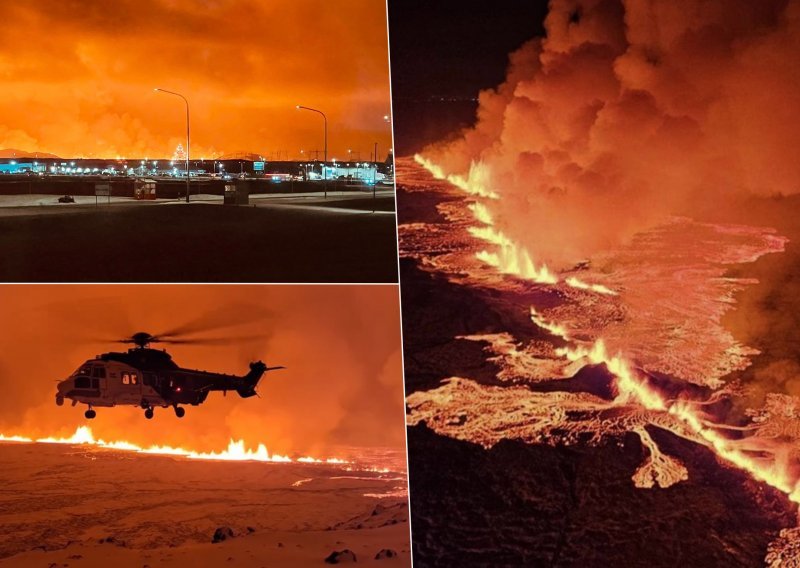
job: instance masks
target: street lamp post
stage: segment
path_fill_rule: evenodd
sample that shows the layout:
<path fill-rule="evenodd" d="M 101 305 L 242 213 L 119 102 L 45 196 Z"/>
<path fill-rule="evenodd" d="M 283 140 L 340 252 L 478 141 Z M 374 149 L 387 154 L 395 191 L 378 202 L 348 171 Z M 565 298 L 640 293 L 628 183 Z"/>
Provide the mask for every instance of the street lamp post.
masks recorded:
<path fill-rule="evenodd" d="M 306 110 L 318 113 L 323 117 L 324 123 L 324 159 L 323 170 L 324 190 L 325 198 L 327 198 L 327 176 L 326 172 L 327 162 L 327 149 L 328 145 L 327 140 L 327 118 L 325 114 L 321 111 L 317 109 L 312 108 L 301 105 L 296 105 L 296 108 L 302 110 Z"/>
<path fill-rule="evenodd" d="M 190 157 L 190 129 L 189 106 L 188 101 L 184 96 L 179 93 L 159 88 L 155 88 L 155 92 L 160 92 L 180 97 L 185 102 L 186 108 L 186 130 L 187 134 L 186 157 L 186 203 L 189 203 L 190 187 L 190 165 L 189 161 Z"/>

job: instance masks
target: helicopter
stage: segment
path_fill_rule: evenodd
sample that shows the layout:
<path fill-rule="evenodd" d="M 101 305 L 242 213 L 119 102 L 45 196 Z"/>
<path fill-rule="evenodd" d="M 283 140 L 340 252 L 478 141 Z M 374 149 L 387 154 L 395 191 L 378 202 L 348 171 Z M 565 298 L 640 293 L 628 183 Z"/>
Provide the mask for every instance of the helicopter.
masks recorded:
<path fill-rule="evenodd" d="M 262 361 L 251 362 L 249 372 L 242 376 L 208 372 L 179 367 L 165 350 L 152 349 L 150 345 L 156 343 L 206 343 L 214 340 L 183 339 L 173 334 L 152 335 L 146 332 L 138 332 L 128 337 L 114 341 L 134 345 L 125 352 L 112 352 L 104 353 L 86 361 L 73 374 L 57 383 L 56 404 L 61 407 L 67 398 L 72 400 L 72 406 L 82 403 L 89 406 L 84 415 L 88 420 L 96 417 L 95 407 L 112 407 L 122 405 L 130 405 L 142 408 L 147 419 L 153 419 L 155 407 L 173 407 L 176 417 L 181 418 L 186 414 L 183 405 L 201 405 L 211 391 L 236 391 L 243 399 L 257 395 L 256 388 L 264 373 L 286 368 L 282 366 L 269 367 Z"/>

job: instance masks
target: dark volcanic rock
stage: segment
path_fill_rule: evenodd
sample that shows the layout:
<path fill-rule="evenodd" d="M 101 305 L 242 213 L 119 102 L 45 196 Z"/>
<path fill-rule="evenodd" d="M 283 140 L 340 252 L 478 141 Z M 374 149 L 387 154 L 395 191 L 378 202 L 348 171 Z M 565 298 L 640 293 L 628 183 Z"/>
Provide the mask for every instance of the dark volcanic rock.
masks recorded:
<path fill-rule="evenodd" d="M 375 559 L 378 560 L 394 558 L 398 556 L 397 552 L 391 549 L 382 549 L 376 554 Z"/>
<path fill-rule="evenodd" d="M 358 562 L 355 553 L 348 549 L 345 549 L 341 551 L 333 551 L 324 561 L 329 564 L 352 563 Z"/>
<path fill-rule="evenodd" d="M 381 503 L 375 506 L 374 508 L 345 521 L 336 524 L 328 528 L 328 530 L 345 530 L 369 528 L 375 528 L 407 522 L 408 518 L 408 504 L 404 501 L 396 501 L 396 502 L 385 504 Z"/>
<path fill-rule="evenodd" d="M 217 543 L 225 541 L 229 538 L 233 538 L 235 535 L 233 531 L 230 527 L 225 526 L 221 527 L 218 527 L 215 531 L 212 538 L 212 543 Z"/>
<path fill-rule="evenodd" d="M 437 435 L 423 426 L 409 428 L 411 502 L 415 566 L 458 565 L 463 562 L 463 548 L 468 542 L 471 562 L 477 565 L 571 566 L 762 566 L 767 546 L 781 528 L 794 526 L 793 509 L 784 495 L 752 480 L 749 476 L 720 464 L 708 449 L 654 429 L 650 432 L 664 451 L 681 459 L 689 469 L 689 480 L 665 489 L 636 489 L 630 477 L 640 464 L 645 451 L 634 433 L 624 438 L 621 445 L 610 443 L 596 447 L 550 447 L 505 440 L 490 450 Z"/>

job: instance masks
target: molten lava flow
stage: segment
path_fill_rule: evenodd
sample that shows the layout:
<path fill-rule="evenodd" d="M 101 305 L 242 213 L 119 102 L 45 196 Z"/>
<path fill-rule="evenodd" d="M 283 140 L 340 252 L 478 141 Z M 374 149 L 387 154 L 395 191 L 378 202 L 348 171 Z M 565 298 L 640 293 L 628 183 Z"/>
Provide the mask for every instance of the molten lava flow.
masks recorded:
<path fill-rule="evenodd" d="M 34 441 L 30 438 L 19 436 L 6 436 L 0 433 L 0 442 L 4 441 L 5 442 L 26 442 L 28 443 Z"/>
<path fill-rule="evenodd" d="M 495 226 L 492 214 L 485 204 L 477 201 L 467 205 L 474 217 L 482 226 L 468 227 L 469 233 L 476 238 L 498 247 L 497 251 L 480 250 L 475 257 L 484 263 L 497 269 L 503 274 L 513 275 L 526 280 L 542 284 L 558 284 L 559 278 L 544 264 L 537 266 L 528 250 L 508 237 L 505 233 Z M 488 168 L 480 162 L 471 164 L 468 176 L 446 175 L 442 168 L 417 153 L 413 159 L 428 171 L 437 179 L 445 179 L 471 196 L 497 200 L 501 197 L 487 188 L 490 182 Z M 565 282 L 567 286 L 608 295 L 617 295 L 614 291 L 603 285 L 586 283 L 574 277 L 568 277 Z"/>
<path fill-rule="evenodd" d="M 636 486 L 642 488 L 651 488 L 657 485 L 663 488 L 669 487 L 675 484 L 688 479 L 688 471 L 685 466 L 676 459 L 661 452 L 657 445 L 644 427 L 638 427 L 633 430 L 638 434 L 643 444 L 649 451 L 649 455 L 644 463 L 637 469 L 632 478 Z"/>
<path fill-rule="evenodd" d="M 720 435 L 713 426 L 709 427 L 706 418 L 697 412 L 692 405 L 681 402 L 669 402 L 655 389 L 651 387 L 631 369 L 629 365 L 621 355 L 609 356 L 602 340 L 598 340 L 590 350 L 580 346 L 575 349 L 563 348 L 556 351 L 573 361 L 585 358 L 593 364 L 604 364 L 616 378 L 619 394 L 615 402 L 622 404 L 637 402 L 649 410 L 666 412 L 680 420 L 689 430 L 700 438 L 722 459 L 749 473 L 755 478 L 787 494 L 791 500 L 800 503 L 800 483 L 791 480 L 787 472 L 775 463 L 765 464 L 734 447 L 733 442 Z"/>
<path fill-rule="evenodd" d="M 539 327 L 546 330 L 553 335 L 561 338 L 565 340 L 569 339 L 567 331 L 565 327 L 555 323 L 546 321 L 535 309 L 532 305 L 530 308 L 530 316 L 533 323 Z"/>
<path fill-rule="evenodd" d="M 486 206 L 479 202 L 472 202 L 467 205 L 470 210 L 472 211 L 474 216 L 478 221 L 487 225 L 493 225 L 493 219 L 490 212 Z"/>
<path fill-rule="evenodd" d="M 504 274 L 514 275 L 524 279 L 543 284 L 557 284 L 557 277 L 552 274 L 546 266 L 536 267 L 527 251 L 518 247 L 509 241 L 509 245 L 501 246 L 498 253 L 483 251 L 478 252 L 476 257 L 485 263 L 498 269 Z M 497 233 L 499 237 L 505 238 L 501 233 Z"/>
<path fill-rule="evenodd" d="M 590 290 L 601 294 L 612 295 L 617 295 L 617 292 L 610 289 L 605 286 L 598 284 L 592 284 L 586 283 L 574 277 L 568 277 L 566 280 L 566 284 L 572 287 L 585 290 Z"/>
<path fill-rule="evenodd" d="M 638 381 L 634 373 L 621 355 L 609 356 L 602 340 L 597 340 L 590 349 L 580 345 L 576 349 L 560 348 L 555 351 L 572 362 L 584 359 L 595 365 L 604 364 L 617 380 L 616 385 L 619 391 L 616 401 L 621 404 L 625 404 L 635 399 L 647 409 L 661 411 L 666 409 L 665 402 L 657 392 L 650 389 L 642 382 Z"/>
<path fill-rule="evenodd" d="M 695 322 L 718 322 L 733 301 L 732 293 L 748 282 L 724 277 L 724 265 L 756 258 L 767 253 L 781 250 L 786 240 L 762 228 L 706 225 L 678 219 L 636 239 L 613 266 L 616 273 L 611 275 L 626 292 L 625 300 L 596 301 L 573 295 L 582 291 L 617 297 L 618 292 L 600 284 L 591 284 L 570 275 L 562 283 L 577 291 L 563 297 L 574 300 L 546 308 L 547 317 L 531 307 L 531 322 L 563 340 L 588 336 L 588 341 L 548 351 L 532 344 L 522 344 L 510 332 L 458 338 L 486 342 L 491 361 L 499 367 L 497 378 L 506 384 L 491 387 L 455 376 L 436 389 L 408 395 L 409 424 L 424 422 L 437 432 L 490 447 L 502 439 L 518 439 L 534 443 L 572 443 L 635 431 L 650 455 L 631 477 L 638 487 L 668 486 L 687 479 L 688 469 L 675 458 L 662 453 L 645 427 L 654 426 L 711 449 L 720 459 L 788 495 L 793 501 L 800 502 L 800 485 L 784 457 L 751 435 L 733 441 L 720 433 L 731 427 L 717 423 L 704 411 L 715 395 L 703 401 L 672 400 L 628 361 L 640 361 L 638 350 L 630 360 L 619 354 L 611 356 L 600 336 L 609 330 L 618 342 L 636 349 L 636 343 L 618 341 L 629 330 L 628 323 L 633 316 L 653 323 L 635 338 L 657 337 L 667 347 L 655 356 L 642 352 L 662 365 L 685 370 L 679 378 L 711 388 L 720 388 L 725 370 L 739 368 L 753 352 L 725 337 L 708 343 L 713 347 L 724 345 L 722 365 L 716 357 L 707 366 L 709 373 L 677 360 L 673 345 L 685 346 L 690 359 L 696 351 L 686 343 Z M 479 225 L 466 228 L 469 235 L 497 248 L 477 251 L 476 258 L 504 273 L 532 281 L 554 284 L 560 281 L 544 267 L 549 278 L 543 278 L 531 260 L 532 256 L 497 227 L 489 202 L 472 201 L 465 206 Z M 553 379 L 573 377 L 565 373 L 587 365 L 604 365 L 613 377 L 612 393 L 537 392 L 509 385 L 540 382 L 548 372 Z M 469 177 L 454 184 L 473 197 L 487 193 L 487 170 L 474 164 Z M 438 166 L 419 156 L 415 160 L 439 178 L 449 179 Z M 579 311 L 579 329 L 564 324 L 565 318 L 553 315 L 570 314 L 570 324 Z M 701 308 L 688 324 L 687 305 Z M 551 356 L 568 360 L 569 366 L 553 364 Z M 667 335 L 653 335 L 661 321 Z M 452 251 L 457 242 L 446 248 L 436 241 L 440 251 Z M 670 291 L 664 298 L 649 292 Z M 447 216 L 463 225 L 463 217 Z M 630 281 L 646 293 L 630 289 Z M 436 238 L 444 234 L 445 228 L 437 228 Z M 632 306 L 639 310 L 632 316 L 627 315 Z M 457 206 L 450 201 L 439 210 Z M 477 187 L 469 187 L 470 178 L 476 180 Z M 671 301 L 677 288 L 681 296 Z"/>
<path fill-rule="evenodd" d="M 487 188 L 489 181 L 488 169 L 481 163 L 471 163 L 467 177 L 452 174 L 446 175 L 443 169 L 417 153 L 414 158 L 417 162 L 430 172 L 436 179 L 445 180 L 471 195 L 475 195 L 491 199 L 499 199 L 499 195 L 493 191 Z"/>
<path fill-rule="evenodd" d="M 79 426 L 71 437 L 64 438 L 48 437 L 35 440 L 20 436 L 5 436 L 0 433 L 0 441 L 29 442 L 57 444 L 91 445 L 103 448 L 149 454 L 180 456 L 191 459 L 206 460 L 239 461 L 250 461 L 284 463 L 290 463 L 296 461 L 302 463 L 338 465 L 350 464 L 351 462 L 338 458 L 319 459 L 310 457 L 302 457 L 295 460 L 287 456 L 269 453 L 265 445 L 260 443 L 255 450 L 246 448 L 243 440 L 238 441 L 230 440 L 228 447 L 220 452 L 199 452 L 178 447 L 164 446 L 156 446 L 144 447 L 125 441 L 106 441 L 95 438 L 91 429 L 87 426 Z"/>
<path fill-rule="evenodd" d="M 509 383 L 547 381 L 556 378 L 569 378 L 579 371 L 582 364 L 578 363 L 565 364 L 562 358 L 557 356 L 553 345 L 546 341 L 536 340 L 523 344 L 517 341 L 508 333 L 461 336 L 457 336 L 456 339 L 487 343 L 484 350 L 491 355 L 486 360 L 493 363 L 499 368 L 496 376 L 498 380 Z"/>

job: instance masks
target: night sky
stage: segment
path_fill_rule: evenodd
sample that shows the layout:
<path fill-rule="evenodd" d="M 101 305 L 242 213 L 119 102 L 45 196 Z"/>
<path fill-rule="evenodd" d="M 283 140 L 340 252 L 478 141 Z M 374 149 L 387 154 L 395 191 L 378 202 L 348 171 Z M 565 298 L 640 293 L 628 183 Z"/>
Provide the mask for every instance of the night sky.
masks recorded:
<path fill-rule="evenodd" d="M 423 0 L 389 0 L 389 10 L 393 105 L 396 153 L 400 155 L 409 154 L 457 129 L 471 124 L 477 104 L 474 100 L 480 90 L 495 87 L 504 80 L 509 54 L 527 40 L 544 35 L 543 21 L 547 11 L 547 2 L 543 0 L 512 0 L 489 2 L 479 0 L 427 2 Z M 440 98 L 453 98 L 457 101 L 436 101 Z"/>

